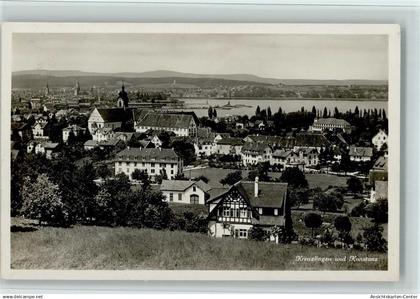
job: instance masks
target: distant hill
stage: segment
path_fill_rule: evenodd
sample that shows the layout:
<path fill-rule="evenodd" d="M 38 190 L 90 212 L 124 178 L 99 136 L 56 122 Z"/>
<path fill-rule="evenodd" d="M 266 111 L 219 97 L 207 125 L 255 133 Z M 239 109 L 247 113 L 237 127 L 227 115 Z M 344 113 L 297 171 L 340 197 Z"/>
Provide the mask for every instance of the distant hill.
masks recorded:
<path fill-rule="evenodd" d="M 196 80 L 185 80 L 188 79 L 209 79 L 214 81 L 214 83 L 218 80 L 237 81 L 250 84 L 248 83 L 270 84 L 275 85 L 279 84 L 292 85 L 386 85 L 388 81 L 380 80 L 323 80 L 301 79 L 284 79 L 266 78 L 248 74 L 199 74 L 176 72 L 174 71 L 160 70 L 145 72 L 101 73 L 91 72 L 86 72 L 75 70 L 28 70 L 24 71 L 13 72 L 13 83 L 16 88 L 15 83 L 21 87 L 33 87 L 31 86 L 21 86 L 24 82 L 31 83 L 35 83 L 37 76 L 44 81 L 48 78 L 49 82 L 53 77 L 60 78 L 68 78 L 76 81 L 78 77 L 83 77 L 83 81 L 86 81 L 87 77 L 91 77 L 88 81 L 98 81 L 97 85 L 102 85 L 105 79 L 109 81 L 133 81 L 140 82 L 137 80 L 125 80 L 128 79 L 165 79 L 163 80 L 150 80 L 146 83 L 161 83 L 169 79 L 180 81 L 187 84 L 191 84 L 204 81 Z"/>

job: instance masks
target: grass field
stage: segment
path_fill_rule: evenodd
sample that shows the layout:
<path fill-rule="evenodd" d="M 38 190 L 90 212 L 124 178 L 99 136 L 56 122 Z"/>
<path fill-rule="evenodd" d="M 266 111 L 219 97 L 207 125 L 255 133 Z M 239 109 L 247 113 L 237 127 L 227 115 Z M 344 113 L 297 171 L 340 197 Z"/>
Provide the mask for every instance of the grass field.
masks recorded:
<path fill-rule="evenodd" d="M 371 252 L 318 248 L 292 244 L 288 245 L 281 245 L 244 240 L 226 239 L 217 239 L 201 234 L 194 234 L 178 231 L 159 231 L 147 229 L 115 228 L 88 226 L 76 226 L 70 229 L 47 227 L 38 227 L 35 231 L 21 232 L 12 232 L 11 237 L 12 269 L 97 269 L 117 270 L 132 269 L 163 269 L 171 270 L 180 269 L 221 270 L 382 270 L 387 269 L 387 258 L 386 254 Z M 376 261 L 335 262 L 331 261 L 296 261 L 296 256 L 328 258 L 338 258 L 354 256 L 376 258 Z"/>
<path fill-rule="evenodd" d="M 319 188 L 325 189 L 329 186 L 334 186 L 343 187 L 347 185 L 347 181 L 348 177 L 340 177 L 335 175 L 325 174 L 305 174 L 307 180 L 310 188 L 321 187 Z M 189 178 L 193 178 L 202 175 L 206 176 L 209 180 L 209 185 L 213 187 L 219 187 L 223 186 L 219 183 L 220 179 L 224 178 L 228 173 L 236 171 L 231 169 L 211 168 L 205 168 L 199 169 L 189 170 L 185 171 L 185 176 Z M 270 172 L 269 175 L 274 178 L 279 178 L 282 174 L 278 172 Z M 242 173 L 242 177 L 245 178 L 248 176 L 248 171 L 243 169 Z"/>

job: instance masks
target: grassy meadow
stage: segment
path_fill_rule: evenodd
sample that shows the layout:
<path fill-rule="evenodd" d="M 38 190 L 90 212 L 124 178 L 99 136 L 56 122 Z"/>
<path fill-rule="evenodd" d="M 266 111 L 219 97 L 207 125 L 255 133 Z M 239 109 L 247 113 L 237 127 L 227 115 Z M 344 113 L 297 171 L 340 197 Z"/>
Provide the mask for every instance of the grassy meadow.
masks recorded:
<path fill-rule="evenodd" d="M 159 231 L 150 229 L 116 228 L 89 226 L 77 226 L 70 228 L 39 227 L 32 225 L 22 229 L 16 229 L 22 226 L 15 226 L 11 236 L 12 269 L 61 269 L 106 270 L 149 270 L 153 269 L 168 270 L 186 270 L 190 269 L 203 270 L 385 270 L 387 266 L 387 255 L 382 253 L 349 250 L 329 249 L 290 244 L 286 245 L 233 239 L 216 239 L 202 234 L 188 233 L 180 231 Z M 377 261 L 336 262 L 306 261 L 296 261 L 296 256 L 338 258 L 351 256 L 377 258 Z"/>

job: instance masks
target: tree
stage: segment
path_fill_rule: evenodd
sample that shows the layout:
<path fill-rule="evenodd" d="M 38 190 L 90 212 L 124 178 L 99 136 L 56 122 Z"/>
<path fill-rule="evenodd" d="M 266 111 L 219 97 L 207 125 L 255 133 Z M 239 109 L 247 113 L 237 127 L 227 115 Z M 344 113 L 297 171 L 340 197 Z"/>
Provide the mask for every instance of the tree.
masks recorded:
<path fill-rule="evenodd" d="M 267 115 L 270 120 L 272 116 L 272 114 L 271 107 L 269 106 L 267 109 Z"/>
<path fill-rule="evenodd" d="M 305 225 L 307 228 L 311 228 L 311 233 L 312 239 L 314 236 L 314 229 L 321 227 L 322 223 L 322 218 L 320 214 L 314 213 L 310 212 L 312 213 L 307 213 L 304 217 L 304 221 Z"/>
<path fill-rule="evenodd" d="M 206 176 L 202 175 L 198 176 L 195 180 L 199 181 L 200 180 L 207 184 L 209 181 L 209 180 Z"/>
<path fill-rule="evenodd" d="M 289 186 L 297 188 L 306 188 L 308 187 L 308 183 L 303 172 L 296 167 L 289 167 L 285 169 L 280 178 L 281 181 L 284 182 L 288 183 Z"/>
<path fill-rule="evenodd" d="M 138 169 L 135 169 L 131 175 L 132 179 L 139 181 L 142 183 L 142 188 L 145 189 L 149 187 L 150 185 L 150 179 L 146 171 Z"/>
<path fill-rule="evenodd" d="M 260 227 L 256 226 L 253 226 L 248 232 L 248 238 L 252 240 L 259 241 L 265 241 L 269 239 L 270 235 L 271 234 Z"/>
<path fill-rule="evenodd" d="M 325 213 L 326 212 L 334 212 L 342 208 L 343 204 L 344 204 L 344 200 L 342 195 L 337 193 L 333 194 L 321 193 L 319 193 L 314 196 L 314 207 L 316 207 L 321 211 Z"/>
<path fill-rule="evenodd" d="M 308 189 L 306 188 L 298 187 L 300 188 L 290 187 L 292 188 L 288 188 L 287 197 L 287 199 L 291 206 L 299 208 L 302 204 L 304 204 L 308 203 L 309 198 Z"/>
<path fill-rule="evenodd" d="M 323 118 L 327 118 L 328 116 L 328 112 L 326 107 L 324 107 L 323 116 Z"/>
<path fill-rule="evenodd" d="M 213 117 L 216 118 L 217 118 L 218 115 L 216 110 L 217 109 L 213 108 Z"/>
<path fill-rule="evenodd" d="M 350 177 L 347 181 L 347 185 L 349 192 L 353 193 L 354 194 L 363 192 L 363 185 L 361 181 L 358 178 L 354 177 Z"/>
<path fill-rule="evenodd" d="M 351 222 L 348 216 L 337 216 L 334 221 L 334 225 L 335 227 L 339 232 L 340 239 L 341 239 L 343 243 L 344 241 L 349 239 L 347 235 L 350 233 L 352 226 Z"/>
<path fill-rule="evenodd" d="M 221 184 L 226 185 L 233 185 L 241 180 L 242 180 L 242 173 L 239 169 L 238 171 L 228 173 L 225 178 L 221 179 L 220 182 Z"/>
<path fill-rule="evenodd" d="M 184 165 L 189 165 L 193 163 L 196 159 L 195 150 L 194 145 L 190 142 L 186 140 L 177 140 L 172 143 L 172 146 L 177 155 L 184 161 Z"/>
<path fill-rule="evenodd" d="M 213 110 L 212 106 L 209 106 L 208 111 L 208 117 L 209 119 L 213 119 Z"/>
<path fill-rule="evenodd" d="M 44 222 L 55 225 L 65 225 L 67 221 L 67 212 L 63 203 L 61 192 L 58 185 L 51 182 L 47 175 L 41 174 L 33 183 L 28 179 L 25 180 L 22 192 L 23 199 L 22 214 L 29 218 L 38 220 L 40 225 Z"/>
<path fill-rule="evenodd" d="M 95 201 L 94 199 L 98 191 L 98 187 L 94 181 L 96 175 L 95 170 L 92 163 L 84 163 L 81 167 L 77 169 L 75 176 L 77 177 L 77 182 L 75 190 L 83 208 L 78 216 L 80 217 L 92 219 L 95 214 Z"/>
<path fill-rule="evenodd" d="M 101 178 L 104 179 L 112 175 L 111 171 L 105 163 L 101 163 L 97 168 L 96 171 L 96 175 Z"/>
<path fill-rule="evenodd" d="M 259 117 L 260 115 L 261 110 L 259 104 L 256 109 L 255 116 Z"/>
<path fill-rule="evenodd" d="M 365 207 L 366 215 L 371 218 L 373 218 L 373 222 L 378 223 L 387 223 L 388 221 L 388 201 L 385 197 L 384 199 L 380 198 L 376 202 L 369 204 Z"/>
<path fill-rule="evenodd" d="M 372 226 L 363 228 L 363 236 L 365 240 L 367 248 L 367 249 L 371 251 L 386 252 L 387 248 L 387 243 L 385 239 L 384 239 L 382 235 L 383 229 L 379 224 L 376 223 Z"/>

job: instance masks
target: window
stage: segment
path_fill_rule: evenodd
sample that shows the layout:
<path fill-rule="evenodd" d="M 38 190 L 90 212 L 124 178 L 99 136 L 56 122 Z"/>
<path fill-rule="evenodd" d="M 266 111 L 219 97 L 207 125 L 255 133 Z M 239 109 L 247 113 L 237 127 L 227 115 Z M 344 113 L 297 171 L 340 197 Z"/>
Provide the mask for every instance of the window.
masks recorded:
<path fill-rule="evenodd" d="M 235 237 L 238 238 L 243 239 L 248 237 L 248 230 L 244 229 L 235 229 Z"/>
<path fill-rule="evenodd" d="M 193 186 L 193 192 L 196 192 L 196 186 Z"/>
<path fill-rule="evenodd" d="M 245 208 L 241 208 L 240 211 L 240 217 L 243 218 L 247 218 L 248 216 L 248 210 Z"/>
<path fill-rule="evenodd" d="M 230 217 L 230 208 L 226 207 L 224 207 L 223 212 L 223 216 L 226 217 Z"/>
<path fill-rule="evenodd" d="M 274 215 L 276 215 L 277 217 L 278 213 L 278 209 L 274 209 Z"/>
<path fill-rule="evenodd" d="M 182 201 L 182 193 L 178 193 L 178 201 Z"/>
<path fill-rule="evenodd" d="M 155 169 L 151 169 L 151 173 L 155 174 L 153 173 L 155 173 Z"/>
<path fill-rule="evenodd" d="M 170 202 L 173 202 L 173 193 L 170 193 L 169 196 Z"/>
<path fill-rule="evenodd" d="M 155 167 L 155 163 L 151 163 L 151 167 Z"/>
<path fill-rule="evenodd" d="M 175 174 L 174 173 L 173 169 L 172 171 L 171 169 L 171 175 Z"/>
<path fill-rule="evenodd" d="M 261 208 L 257 209 L 259 210 L 259 214 L 262 215 L 263 213 L 263 209 Z"/>
<path fill-rule="evenodd" d="M 195 194 L 194 194 L 190 196 L 190 203 L 193 204 L 199 204 L 199 196 Z"/>

